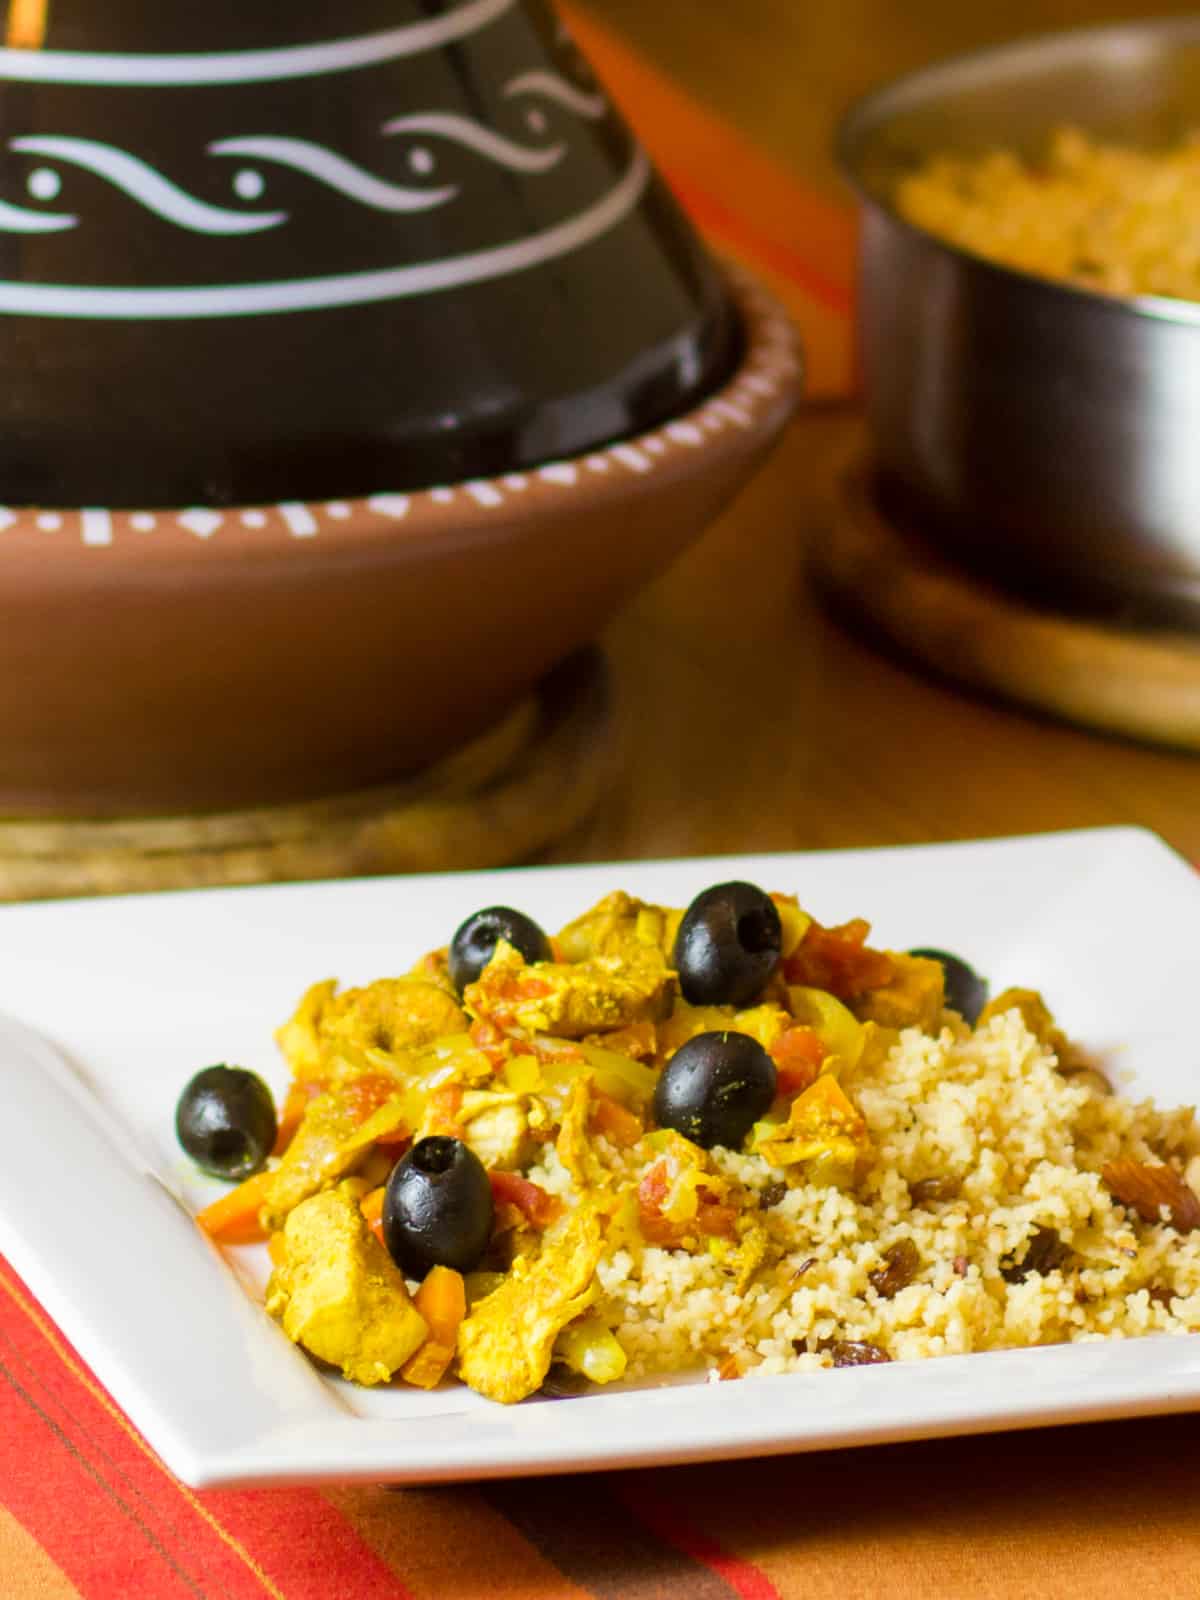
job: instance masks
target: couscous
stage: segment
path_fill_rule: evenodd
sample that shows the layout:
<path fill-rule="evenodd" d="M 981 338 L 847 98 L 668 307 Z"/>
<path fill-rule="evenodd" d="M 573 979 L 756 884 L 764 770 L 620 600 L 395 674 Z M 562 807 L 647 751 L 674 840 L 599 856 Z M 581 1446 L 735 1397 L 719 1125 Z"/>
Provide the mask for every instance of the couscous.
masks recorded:
<path fill-rule="evenodd" d="M 1076 129 L 1061 129 L 1052 137 L 1043 159 L 1031 160 L 1002 149 L 975 157 L 940 155 L 900 181 L 895 192 L 896 209 L 909 221 L 956 246 L 1013 268 L 1117 295 L 1153 295 L 1200 300 L 1200 135 L 1193 135 L 1167 148 L 1142 150 L 1097 140 Z"/>

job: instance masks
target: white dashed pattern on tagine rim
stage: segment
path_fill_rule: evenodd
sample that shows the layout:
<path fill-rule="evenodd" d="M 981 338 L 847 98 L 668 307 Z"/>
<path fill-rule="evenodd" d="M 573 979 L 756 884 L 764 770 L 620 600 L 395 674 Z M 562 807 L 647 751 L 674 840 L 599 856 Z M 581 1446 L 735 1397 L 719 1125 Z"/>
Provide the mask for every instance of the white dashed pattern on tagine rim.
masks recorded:
<path fill-rule="evenodd" d="M 796 336 L 785 314 L 758 292 L 752 282 L 734 269 L 739 303 L 750 319 L 751 351 L 737 378 L 699 408 L 644 435 L 571 460 L 552 462 L 523 471 L 409 492 L 379 492 L 358 501 L 344 499 L 321 502 L 284 501 L 269 505 L 226 508 L 190 507 L 167 510 L 112 510 L 95 506 L 73 510 L 0 507 L 0 534 L 30 523 L 43 533 L 63 535 L 96 550 L 111 546 L 117 538 L 176 528 L 204 541 L 234 526 L 250 530 L 281 529 L 297 540 L 332 532 L 363 509 L 379 518 L 402 521 L 418 503 L 449 507 L 463 495 L 480 508 L 495 509 L 524 494 L 537 481 L 566 491 L 612 471 L 645 476 L 677 454 L 702 450 L 711 438 L 728 428 L 751 429 L 759 411 L 801 367 Z"/>

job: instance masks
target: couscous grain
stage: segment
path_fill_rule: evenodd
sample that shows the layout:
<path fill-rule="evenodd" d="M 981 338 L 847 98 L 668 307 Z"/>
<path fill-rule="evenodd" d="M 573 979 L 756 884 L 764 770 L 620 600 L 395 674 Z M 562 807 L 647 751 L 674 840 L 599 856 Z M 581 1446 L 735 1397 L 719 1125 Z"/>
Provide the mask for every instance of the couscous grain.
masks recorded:
<path fill-rule="evenodd" d="M 1200 134 L 1163 149 L 1142 150 L 1096 140 L 1070 127 L 1055 133 L 1042 160 L 1031 160 L 1001 149 L 977 157 L 937 156 L 897 184 L 896 207 L 907 220 L 954 245 L 1007 266 L 1116 295 L 1153 295 L 1200 300 Z"/>

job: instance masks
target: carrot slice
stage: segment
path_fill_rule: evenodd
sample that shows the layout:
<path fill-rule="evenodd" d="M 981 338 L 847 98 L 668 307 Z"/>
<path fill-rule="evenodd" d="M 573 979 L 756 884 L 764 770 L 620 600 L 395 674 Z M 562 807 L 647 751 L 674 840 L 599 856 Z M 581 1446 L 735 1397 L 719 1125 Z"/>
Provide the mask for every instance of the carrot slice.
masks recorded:
<path fill-rule="evenodd" d="M 383 1235 L 382 1212 L 386 1186 L 381 1185 L 365 1194 L 360 1203 L 360 1209 L 372 1232 L 381 1245 L 386 1247 Z"/>
<path fill-rule="evenodd" d="M 400 1375 L 408 1383 L 427 1389 L 435 1387 L 441 1380 L 455 1354 L 459 1327 L 466 1314 L 466 1295 L 464 1277 L 455 1270 L 442 1266 L 433 1266 L 416 1292 L 414 1303 L 429 1328 L 429 1337 L 401 1369 Z"/>
<path fill-rule="evenodd" d="M 430 1336 L 443 1344 L 453 1344 L 457 1338 L 458 1328 L 466 1313 L 466 1294 L 464 1276 L 454 1269 L 436 1264 L 426 1276 L 415 1294 L 415 1304 L 430 1329 Z"/>
<path fill-rule="evenodd" d="M 272 1171 L 264 1170 L 250 1177 L 197 1213 L 195 1221 L 218 1244 L 236 1244 L 262 1242 L 269 1236 L 259 1221 L 259 1212 L 266 1198 L 268 1186 L 273 1176 Z"/>
<path fill-rule="evenodd" d="M 276 1156 L 282 1155 L 293 1139 L 308 1106 L 316 1095 L 324 1091 L 325 1083 L 315 1080 L 292 1081 L 289 1086 L 278 1119 L 276 1140 L 271 1153 Z"/>

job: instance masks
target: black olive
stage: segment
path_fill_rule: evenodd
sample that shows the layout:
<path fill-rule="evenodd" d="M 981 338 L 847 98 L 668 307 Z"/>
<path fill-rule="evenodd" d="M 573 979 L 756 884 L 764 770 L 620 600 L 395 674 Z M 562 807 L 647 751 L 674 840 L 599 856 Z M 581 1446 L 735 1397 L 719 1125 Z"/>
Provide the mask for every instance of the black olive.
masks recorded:
<path fill-rule="evenodd" d="M 493 1196 L 486 1169 L 472 1150 L 459 1139 L 434 1135 L 418 1141 L 394 1167 L 386 1185 L 382 1214 L 383 1235 L 391 1257 L 406 1275 L 420 1279 L 436 1264 L 467 1272 L 476 1266 L 489 1242 L 493 1218 Z"/>
<path fill-rule="evenodd" d="M 697 1035 L 682 1045 L 662 1070 L 654 1094 L 654 1115 L 659 1126 L 671 1128 L 705 1149 L 718 1145 L 738 1148 L 754 1122 L 768 1110 L 776 1094 L 776 1071 L 773 1061 L 757 1040 L 745 1033 L 716 1031 Z"/>
<path fill-rule="evenodd" d="M 989 996 L 989 984 L 967 962 L 952 954 L 933 948 L 920 948 L 909 951 L 910 955 L 939 961 L 943 967 L 945 986 L 945 1005 L 959 1012 L 973 1028 Z"/>
<path fill-rule="evenodd" d="M 752 884 L 736 881 L 711 886 L 692 901 L 680 924 L 672 955 L 684 999 L 695 1005 L 745 1005 L 759 995 L 779 962 L 783 932 L 778 910 L 768 895 Z"/>
<path fill-rule="evenodd" d="M 215 1064 L 195 1074 L 184 1090 L 176 1106 L 175 1124 L 177 1137 L 184 1150 L 204 1170 L 219 1177 L 240 1180 L 262 1170 L 274 1146 L 277 1134 L 277 1117 L 271 1092 L 261 1078 L 246 1069 Z"/>
<path fill-rule="evenodd" d="M 533 920 L 519 911 L 502 905 L 479 910 L 464 921 L 455 932 L 449 948 L 448 970 L 451 981 L 460 995 L 468 984 L 475 982 L 491 959 L 497 943 L 502 939 L 517 949 L 527 962 L 552 959 L 552 952 L 548 936 Z"/>

